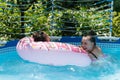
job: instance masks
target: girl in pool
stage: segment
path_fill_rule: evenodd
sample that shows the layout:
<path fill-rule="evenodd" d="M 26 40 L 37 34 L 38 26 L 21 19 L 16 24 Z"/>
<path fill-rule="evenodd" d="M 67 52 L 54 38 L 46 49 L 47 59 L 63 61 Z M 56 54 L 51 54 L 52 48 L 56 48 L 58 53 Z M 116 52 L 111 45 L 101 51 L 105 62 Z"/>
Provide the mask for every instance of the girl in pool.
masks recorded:
<path fill-rule="evenodd" d="M 81 48 L 82 48 L 88 53 L 89 57 L 93 60 L 95 60 L 102 56 L 103 56 L 103 54 L 100 48 L 96 45 L 95 34 L 93 31 L 90 31 L 88 34 L 83 36 L 82 39 L 81 44 Z"/>

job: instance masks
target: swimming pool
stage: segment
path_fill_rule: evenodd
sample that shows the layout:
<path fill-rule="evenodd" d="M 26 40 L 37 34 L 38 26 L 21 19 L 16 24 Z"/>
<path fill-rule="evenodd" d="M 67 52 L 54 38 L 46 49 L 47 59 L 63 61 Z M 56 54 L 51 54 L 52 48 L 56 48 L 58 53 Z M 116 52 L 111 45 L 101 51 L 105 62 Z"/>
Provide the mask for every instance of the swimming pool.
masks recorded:
<path fill-rule="evenodd" d="M 102 49 L 103 51 L 108 57 L 100 59 L 100 60 L 95 62 L 89 66 L 87 67 L 81 67 L 72 65 L 64 66 L 54 66 L 39 64 L 26 61 L 22 60 L 18 55 L 16 51 L 16 50 L 15 46 L 11 47 L 4 48 L 0 49 L 0 79 L 3 80 L 120 80 L 119 76 L 120 74 L 120 67 L 119 69 L 120 63 L 120 44 L 106 43 L 98 43 L 98 44 Z"/>

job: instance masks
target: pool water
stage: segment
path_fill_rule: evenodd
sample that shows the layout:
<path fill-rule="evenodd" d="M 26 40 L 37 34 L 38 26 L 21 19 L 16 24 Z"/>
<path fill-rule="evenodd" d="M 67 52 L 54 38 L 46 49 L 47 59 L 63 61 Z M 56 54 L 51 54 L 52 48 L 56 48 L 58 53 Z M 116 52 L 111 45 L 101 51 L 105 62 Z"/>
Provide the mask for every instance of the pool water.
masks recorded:
<path fill-rule="evenodd" d="M 15 47 L 9 50 L 7 49 L 9 48 L 0 49 L 3 51 L 0 51 L 0 80 L 120 80 L 119 75 L 120 77 L 120 49 L 119 45 L 118 47 L 104 47 L 102 48 L 103 52 L 108 56 L 106 58 L 102 58 L 99 60 L 95 62 L 94 62 L 89 66 L 85 67 L 81 67 L 72 65 L 62 66 L 53 66 L 40 64 L 34 63 L 27 61 L 24 60 L 19 57 L 15 49 Z"/>

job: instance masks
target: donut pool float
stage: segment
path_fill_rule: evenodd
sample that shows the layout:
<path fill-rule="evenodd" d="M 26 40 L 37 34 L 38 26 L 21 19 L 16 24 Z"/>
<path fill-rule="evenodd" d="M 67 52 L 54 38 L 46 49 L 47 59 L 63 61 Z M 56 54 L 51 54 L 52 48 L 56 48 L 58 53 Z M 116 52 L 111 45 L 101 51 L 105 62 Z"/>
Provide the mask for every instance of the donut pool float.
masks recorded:
<path fill-rule="evenodd" d="M 16 48 L 19 56 L 24 60 L 26 60 L 32 62 L 48 65 L 62 66 L 69 65 L 74 65 L 78 66 L 85 67 L 91 64 L 91 60 L 84 50 L 83 50 L 77 46 L 71 44 L 58 42 L 41 42 L 43 41 L 38 42 L 34 42 L 33 38 L 31 37 L 26 37 L 24 38 L 23 38 L 20 40 L 19 41 L 17 44 Z"/>

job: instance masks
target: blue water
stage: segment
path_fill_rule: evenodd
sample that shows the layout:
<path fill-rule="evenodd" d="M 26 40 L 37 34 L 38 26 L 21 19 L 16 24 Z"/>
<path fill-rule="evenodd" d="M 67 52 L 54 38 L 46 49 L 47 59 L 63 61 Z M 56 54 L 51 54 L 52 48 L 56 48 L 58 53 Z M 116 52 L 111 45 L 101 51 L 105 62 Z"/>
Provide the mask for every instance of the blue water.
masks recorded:
<path fill-rule="evenodd" d="M 119 75 L 120 77 L 120 67 L 119 69 L 120 63 L 120 48 L 119 46 L 117 47 L 104 47 L 102 48 L 103 52 L 109 57 L 103 58 L 91 64 L 90 66 L 86 67 L 82 67 L 70 65 L 66 66 L 53 66 L 40 64 L 34 63 L 29 62 L 21 59 L 18 55 L 16 51 L 11 49 L 7 51 L 7 47 L 5 50 L 1 51 L 0 56 L 0 80 L 120 80 Z"/>

